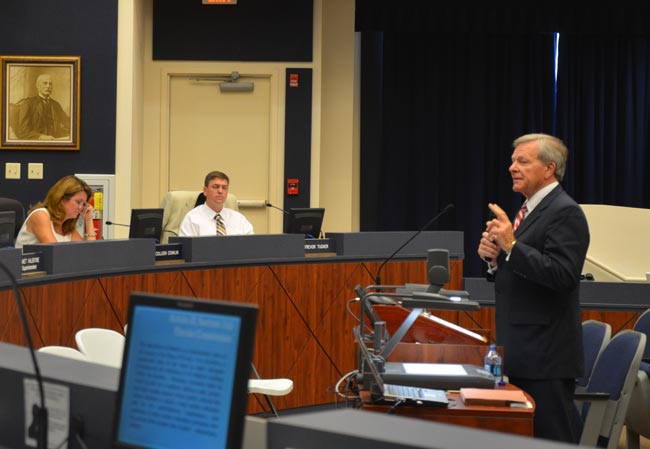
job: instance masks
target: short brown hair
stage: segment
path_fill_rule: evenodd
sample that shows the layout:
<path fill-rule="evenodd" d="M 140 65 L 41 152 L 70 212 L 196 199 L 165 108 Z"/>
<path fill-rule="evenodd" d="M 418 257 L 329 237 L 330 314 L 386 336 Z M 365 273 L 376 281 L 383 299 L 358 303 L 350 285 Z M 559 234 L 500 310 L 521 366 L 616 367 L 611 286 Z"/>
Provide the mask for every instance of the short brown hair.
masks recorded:
<path fill-rule="evenodd" d="M 225 173 L 218 171 L 211 171 L 211 172 L 207 174 L 205 178 L 204 185 L 205 187 L 209 187 L 209 183 L 215 178 L 225 180 L 229 183 L 229 178 Z"/>

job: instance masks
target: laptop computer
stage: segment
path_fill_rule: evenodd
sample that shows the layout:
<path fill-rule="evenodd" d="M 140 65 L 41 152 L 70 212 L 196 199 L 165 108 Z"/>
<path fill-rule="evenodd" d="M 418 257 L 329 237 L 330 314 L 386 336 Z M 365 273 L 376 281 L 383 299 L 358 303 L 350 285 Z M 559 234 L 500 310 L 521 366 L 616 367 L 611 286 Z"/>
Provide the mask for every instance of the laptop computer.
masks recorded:
<path fill-rule="evenodd" d="M 377 400 L 381 401 L 396 402 L 404 402 L 410 404 L 416 404 L 431 407 L 447 407 L 449 403 L 446 392 L 442 390 L 384 383 L 375 363 L 369 350 L 363 341 L 359 328 L 355 326 L 354 331 L 355 338 L 362 354 L 365 364 L 369 369 L 374 384 L 378 390 L 378 395 Z"/>
<path fill-rule="evenodd" d="M 383 380 L 390 383 L 448 390 L 457 390 L 461 388 L 495 388 L 496 380 L 492 374 L 482 366 L 457 363 L 419 363 L 397 362 L 387 362 L 384 367 Z"/>
<path fill-rule="evenodd" d="M 119 383 L 113 430 L 113 447 L 117 449 L 135 448 L 148 449 L 164 447 L 168 449 L 239 449 L 242 443 L 244 422 L 248 404 L 248 387 L 258 309 L 256 305 L 214 300 L 203 300 L 174 296 L 137 293 L 131 293 L 128 314 L 128 326 Z"/>

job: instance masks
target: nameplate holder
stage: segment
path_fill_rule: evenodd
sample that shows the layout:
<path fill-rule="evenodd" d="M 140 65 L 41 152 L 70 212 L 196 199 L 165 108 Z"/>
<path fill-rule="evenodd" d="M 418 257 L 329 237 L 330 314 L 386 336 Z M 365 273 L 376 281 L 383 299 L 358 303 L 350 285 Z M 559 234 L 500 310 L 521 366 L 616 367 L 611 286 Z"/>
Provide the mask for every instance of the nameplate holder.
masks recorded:
<path fill-rule="evenodd" d="M 0 248 L 0 262 L 12 273 L 14 278 L 19 279 L 21 276 L 21 261 L 22 253 L 21 249 L 8 247 L 6 248 Z M 5 273 L 4 270 L 0 270 L 0 286 L 11 285 L 10 276 Z"/>
<path fill-rule="evenodd" d="M 26 252 L 40 252 L 44 270 L 51 275 L 75 273 L 104 272 L 111 270 L 139 269 L 153 266 L 155 262 L 154 257 L 155 240 L 150 238 L 134 238 L 132 239 L 115 239 L 92 241 L 63 242 L 26 245 L 22 249 Z"/>
<path fill-rule="evenodd" d="M 46 274 L 46 271 L 44 263 L 44 258 L 42 252 L 33 252 L 29 253 L 25 253 L 22 255 L 21 266 L 22 276 L 31 276 L 41 274 Z"/>
<path fill-rule="evenodd" d="M 265 235 L 242 235 L 186 237 L 188 236 L 170 237 L 169 242 L 183 245 L 183 257 L 185 261 L 190 263 L 203 262 L 227 262 L 247 260 L 256 261 L 267 259 L 276 260 L 286 258 L 304 258 L 304 236 L 299 234 L 267 234 Z"/>
<path fill-rule="evenodd" d="M 313 238 L 306 238 L 304 245 L 305 253 L 305 257 L 321 257 L 336 256 L 336 242 L 334 239 L 328 238 L 317 239 Z"/>
<path fill-rule="evenodd" d="M 155 263 L 166 263 L 172 261 L 180 263 L 184 263 L 183 254 L 183 245 L 178 243 L 170 243 L 166 244 L 157 244 L 155 251 Z"/>

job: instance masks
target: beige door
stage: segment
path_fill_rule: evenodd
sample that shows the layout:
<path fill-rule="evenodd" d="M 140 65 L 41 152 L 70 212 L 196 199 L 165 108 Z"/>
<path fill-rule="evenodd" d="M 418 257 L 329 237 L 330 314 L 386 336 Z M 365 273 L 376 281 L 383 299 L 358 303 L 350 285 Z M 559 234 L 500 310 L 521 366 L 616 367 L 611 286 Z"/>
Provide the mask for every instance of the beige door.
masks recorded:
<path fill-rule="evenodd" d="M 257 234 L 269 233 L 268 211 L 263 202 L 269 198 L 270 158 L 270 128 L 271 124 L 270 99 L 270 78 L 247 79 L 242 73 L 241 81 L 254 82 L 254 90 L 250 92 L 221 92 L 217 81 L 194 81 L 190 75 L 172 76 L 170 90 L 169 157 L 169 181 L 168 190 L 201 190 L 205 176 L 209 171 L 218 170 L 226 173 L 230 179 L 230 190 L 240 202 L 240 210 L 252 223 Z"/>

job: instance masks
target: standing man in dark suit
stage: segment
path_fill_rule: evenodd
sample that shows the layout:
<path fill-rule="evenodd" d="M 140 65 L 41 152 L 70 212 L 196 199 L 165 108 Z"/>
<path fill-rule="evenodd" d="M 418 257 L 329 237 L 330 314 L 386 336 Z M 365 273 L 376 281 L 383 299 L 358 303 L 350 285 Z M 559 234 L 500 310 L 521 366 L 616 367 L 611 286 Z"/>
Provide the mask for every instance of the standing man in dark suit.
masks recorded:
<path fill-rule="evenodd" d="M 583 374 L 583 353 L 581 319 L 579 304 L 579 282 L 590 239 L 587 221 L 582 209 L 559 185 L 564 175 L 568 151 L 561 140 L 547 134 L 528 134 L 513 141 L 514 151 L 509 169 L 513 182 L 513 190 L 522 194 L 526 200 L 513 224 L 498 204 L 488 204 L 496 217 L 488 222 L 479 245 L 478 254 L 489 263 L 488 276 L 494 278 L 496 303 L 496 342 L 504 347 L 504 369 L 511 383 L 528 392 L 535 399 L 534 435 L 541 438 L 578 443 L 581 430 L 580 420 L 573 398 L 576 378 Z"/>

